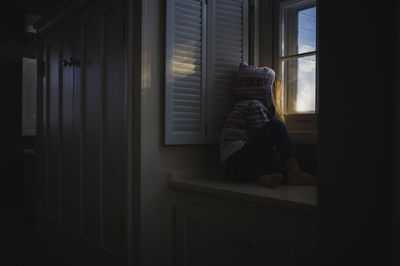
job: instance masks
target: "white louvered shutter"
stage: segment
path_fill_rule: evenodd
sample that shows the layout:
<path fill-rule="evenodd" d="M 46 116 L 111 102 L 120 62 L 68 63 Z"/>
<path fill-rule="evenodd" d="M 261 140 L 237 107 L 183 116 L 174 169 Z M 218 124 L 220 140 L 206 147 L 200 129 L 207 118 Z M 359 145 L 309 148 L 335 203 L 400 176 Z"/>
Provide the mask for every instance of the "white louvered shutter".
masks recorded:
<path fill-rule="evenodd" d="M 248 0 L 208 0 L 208 19 L 207 66 L 207 143 L 217 143 L 226 119 L 228 115 L 232 110 L 234 102 L 232 87 L 235 81 L 239 66 L 242 60 L 248 61 Z"/>
<path fill-rule="evenodd" d="M 206 5 L 205 1 L 193 0 L 167 0 L 167 7 L 166 40 L 166 59 L 165 80 L 166 84 L 165 105 L 165 144 L 198 144 L 205 143 L 205 130 L 206 108 L 205 81 L 206 52 L 205 48 L 206 34 Z"/>

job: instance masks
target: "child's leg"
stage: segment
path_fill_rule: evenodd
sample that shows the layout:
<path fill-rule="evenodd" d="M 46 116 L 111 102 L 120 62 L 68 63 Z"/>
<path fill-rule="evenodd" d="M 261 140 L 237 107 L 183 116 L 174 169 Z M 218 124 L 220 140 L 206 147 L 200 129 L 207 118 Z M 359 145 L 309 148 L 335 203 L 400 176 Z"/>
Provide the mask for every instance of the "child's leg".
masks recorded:
<path fill-rule="evenodd" d="M 271 182 L 273 183 L 276 181 L 267 182 L 265 176 L 272 174 L 281 173 L 285 166 L 283 162 L 276 157 L 276 153 L 273 152 L 273 144 L 274 146 L 272 131 L 269 124 L 264 127 L 252 133 L 252 135 L 246 145 L 229 157 L 226 164 L 227 168 L 227 173 L 230 179 L 241 181 L 252 181 L 259 180 L 260 175 L 264 176 L 262 179 L 264 183 L 268 183 L 268 187 Z M 272 180 L 277 180 L 277 178 L 273 176 Z M 281 182 L 279 177 L 279 182 Z"/>
<path fill-rule="evenodd" d="M 285 164 L 288 170 L 287 183 L 293 185 L 314 185 L 318 182 L 315 176 L 307 173 L 301 170 L 298 165 L 296 159 L 293 157 L 291 157 L 285 161 Z"/>
<path fill-rule="evenodd" d="M 288 172 L 287 180 L 288 184 L 299 185 L 313 185 L 317 183 L 316 177 L 305 172 L 300 169 L 294 156 L 296 152 L 296 148 L 291 139 L 286 126 L 281 120 L 273 119 L 269 122 L 270 126 L 271 134 L 273 137 L 273 141 L 277 148 L 282 161 L 284 161 Z"/>

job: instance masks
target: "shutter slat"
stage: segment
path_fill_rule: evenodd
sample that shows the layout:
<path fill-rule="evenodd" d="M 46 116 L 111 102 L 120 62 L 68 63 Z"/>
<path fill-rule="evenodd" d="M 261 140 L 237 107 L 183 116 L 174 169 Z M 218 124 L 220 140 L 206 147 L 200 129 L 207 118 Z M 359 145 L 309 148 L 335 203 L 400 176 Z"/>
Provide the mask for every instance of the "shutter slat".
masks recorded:
<path fill-rule="evenodd" d="M 184 51 L 194 53 L 196 55 L 200 53 L 201 53 L 201 47 L 192 46 L 184 44 L 175 44 L 175 47 L 176 51 Z"/>
<path fill-rule="evenodd" d="M 201 58 L 201 54 L 194 52 L 187 51 L 178 49 L 174 49 L 174 55 L 188 58 L 195 59 L 199 59 Z"/>
<path fill-rule="evenodd" d="M 175 35 L 177 38 L 186 39 L 189 41 L 193 41 L 198 42 L 202 39 L 200 34 L 187 32 L 176 32 Z"/>
<path fill-rule="evenodd" d="M 194 101 L 201 102 L 201 97 L 199 95 L 195 95 L 179 94 L 175 93 L 174 95 L 174 99 L 179 100 L 183 100 Z"/>
<path fill-rule="evenodd" d="M 234 2 L 222 2 L 216 1 L 216 10 L 224 10 L 226 12 L 231 12 L 231 13 L 240 15 L 242 14 L 242 10 L 240 6 L 237 6 L 231 4 Z M 218 13 L 217 14 L 218 16 Z"/>
<path fill-rule="evenodd" d="M 177 56 L 178 55 L 174 56 L 173 60 L 178 63 L 190 64 L 201 65 L 201 60 L 199 59 L 187 57 Z"/>
<path fill-rule="evenodd" d="M 195 71 L 187 69 L 183 69 L 175 68 L 174 71 L 174 73 L 181 75 L 187 75 L 196 76 L 200 77 L 201 75 L 202 74 L 198 71 Z"/>
<path fill-rule="evenodd" d="M 181 15 L 185 15 L 195 17 L 201 17 L 201 15 L 200 10 L 193 9 L 187 8 L 176 6 L 175 11 L 177 14 Z"/>
<path fill-rule="evenodd" d="M 173 111 L 176 112 L 186 112 L 199 113 L 200 110 L 201 109 L 193 106 L 174 106 Z"/>
<path fill-rule="evenodd" d="M 200 118 L 199 114 L 195 113 L 189 113 L 185 112 L 183 113 L 175 112 L 174 117 L 176 118 L 193 119 L 200 119 Z"/>
<path fill-rule="evenodd" d="M 197 72 L 195 73 L 200 73 L 200 70 L 201 66 L 197 64 L 191 64 L 187 63 L 175 62 L 174 65 L 174 69 L 189 70 Z"/>
<path fill-rule="evenodd" d="M 185 1 L 176 1 L 176 6 L 177 8 L 181 8 L 191 10 L 197 10 L 195 11 L 199 12 L 201 11 L 201 7 L 199 1 L 189 1 L 183 0 Z"/>
<path fill-rule="evenodd" d="M 180 34 L 187 34 L 192 35 L 196 37 L 200 37 L 201 39 L 201 31 L 196 28 L 197 27 L 202 25 L 191 25 L 191 23 L 187 23 L 183 21 L 181 22 L 186 24 L 176 24 L 175 26 L 175 30 Z"/>
<path fill-rule="evenodd" d="M 192 107 L 200 107 L 201 103 L 201 101 L 192 101 L 186 100 L 188 101 L 184 100 L 175 100 L 173 101 L 176 106 L 180 106 L 181 107 L 185 106 Z"/>
<path fill-rule="evenodd" d="M 201 129 L 201 127 L 199 126 L 180 126 L 174 125 L 173 128 L 174 132 L 179 133 L 183 133 L 195 131 L 200 131 Z M 175 144 L 194 144 L 192 143 L 179 143 L 179 142 Z M 183 139 L 183 136 L 182 137 Z"/>
<path fill-rule="evenodd" d="M 181 21 L 188 21 L 194 24 L 201 24 L 201 17 L 197 16 L 194 16 L 186 14 L 176 14 L 175 19 L 175 24 L 179 24 L 176 22 Z"/>
<path fill-rule="evenodd" d="M 219 60 L 223 62 L 225 62 L 231 64 L 237 64 L 237 66 L 240 66 L 239 65 L 242 60 L 241 58 L 233 58 L 225 56 L 218 56 L 214 58 L 216 59 L 214 60 Z M 235 68 L 236 72 L 238 69 L 238 67 Z"/>
<path fill-rule="evenodd" d="M 186 126 L 197 127 L 199 123 L 199 119 L 180 119 L 178 118 L 174 120 L 174 125 L 177 126 Z"/>
<path fill-rule="evenodd" d="M 186 45 L 196 47 L 201 47 L 201 41 L 197 41 L 185 39 L 183 39 L 175 37 L 174 40 L 176 44 Z"/>
<path fill-rule="evenodd" d="M 201 86 L 200 82 L 201 78 L 197 76 L 189 75 L 180 75 L 176 74 L 174 78 L 175 82 L 175 86 L 179 86 L 180 82 L 185 82 L 197 84 L 200 89 L 201 87 Z"/>
<path fill-rule="evenodd" d="M 220 16 L 218 21 L 216 22 L 217 26 L 220 26 L 229 25 L 241 28 L 241 22 L 236 19 L 235 18 L 234 16 L 238 16 L 242 15 L 239 13 L 238 14 L 231 14 L 228 16 Z M 235 15 L 233 16 L 231 15 Z"/>
<path fill-rule="evenodd" d="M 185 82 L 178 79 L 174 82 L 174 92 L 177 90 L 185 91 L 188 90 L 190 94 L 191 93 L 194 94 L 194 93 L 199 94 L 201 93 L 201 88 L 198 83 L 189 82 Z"/>
<path fill-rule="evenodd" d="M 216 38 L 220 39 L 218 40 L 223 40 L 223 39 L 231 41 L 235 41 L 237 42 L 236 45 L 241 43 L 242 41 L 242 37 L 240 35 L 238 36 L 230 34 L 225 32 L 221 29 L 222 30 L 218 31 L 215 37 Z"/>
<path fill-rule="evenodd" d="M 216 49 L 219 50 L 226 50 L 231 51 L 237 53 L 241 53 L 242 51 L 242 47 L 240 46 L 236 46 L 231 44 L 231 45 L 224 43 L 216 43 Z"/>

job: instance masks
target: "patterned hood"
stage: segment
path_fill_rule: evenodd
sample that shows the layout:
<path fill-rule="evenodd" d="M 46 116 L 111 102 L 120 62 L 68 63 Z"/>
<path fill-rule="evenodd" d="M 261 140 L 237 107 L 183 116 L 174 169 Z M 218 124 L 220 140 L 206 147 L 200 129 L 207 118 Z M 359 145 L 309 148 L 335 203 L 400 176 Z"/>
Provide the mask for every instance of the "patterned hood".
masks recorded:
<path fill-rule="evenodd" d="M 236 103 L 245 100 L 258 100 L 266 106 L 267 108 L 272 106 L 272 87 L 275 77 L 275 72 L 273 69 L 266 67 L 259 67 L 251 66 L 244 62 L 240 63 L 239 71 L 235 85 L 233 89 L 236 99 Z"/>

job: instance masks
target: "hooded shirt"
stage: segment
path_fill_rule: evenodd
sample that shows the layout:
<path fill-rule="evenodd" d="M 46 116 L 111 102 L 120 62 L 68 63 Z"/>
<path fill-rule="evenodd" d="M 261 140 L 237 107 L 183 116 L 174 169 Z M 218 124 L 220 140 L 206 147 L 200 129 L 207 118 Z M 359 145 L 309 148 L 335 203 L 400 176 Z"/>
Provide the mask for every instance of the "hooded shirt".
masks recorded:
<path fill-rule="evenodd" d="M 219 147 L 221 160 L 225 162 L 227 158 L 240 149 L 247 143 L 253 131 L 264 126 L 269 121 L 268 114 L 269 109 L 273 110 L 272 97 L 272 87 L 275 77 L 275 71 L 267 67 L 260 67 L 250 66 L 245 63 L 241 63 L 235 86 L 233 90 L 235 95 L 236 103 L 232 111 L 229 115 L 226 121 L 220 137 Z"/>

